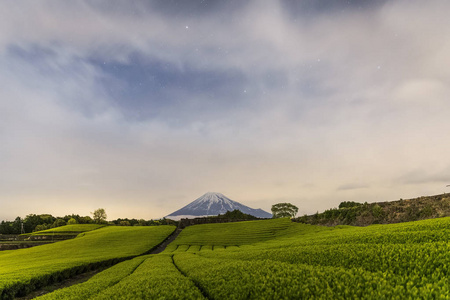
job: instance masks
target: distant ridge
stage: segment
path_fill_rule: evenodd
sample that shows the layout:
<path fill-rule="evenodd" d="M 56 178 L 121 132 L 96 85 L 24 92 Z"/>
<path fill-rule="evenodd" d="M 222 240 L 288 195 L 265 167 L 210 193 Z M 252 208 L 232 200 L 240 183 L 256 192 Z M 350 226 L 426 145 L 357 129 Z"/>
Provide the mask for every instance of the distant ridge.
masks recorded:
<path fill-rule="evenodd" d="M 423 196 L 411 199 L 371 203 L 360 203 L 351 201 L 341 202 L 338 208 L 329 209 L 321 213 L 317 213 L 313 215 L 298 217 L 295 221 L 308 224 L 329 226 L 342 225 L 365 226 L 373 224 L 386 224 L 406 222 L 450 216 L 450 194 L 445 193 L 431 196 Z"/>
<path fill-rule="evenodd" d="M 252 215 L 259 218 L 272 218 L 271 214 L 261 209 L 254 209 L 232 200 L 220 193 L 208 192 L 184 207 L 166 216 L 166 218 L 174 220 L 179 220 L 183 218 L 192 218 L 210 216 L 215 216 L 226 213 L 228 211 L 238 210 L 246 214 Z"/>

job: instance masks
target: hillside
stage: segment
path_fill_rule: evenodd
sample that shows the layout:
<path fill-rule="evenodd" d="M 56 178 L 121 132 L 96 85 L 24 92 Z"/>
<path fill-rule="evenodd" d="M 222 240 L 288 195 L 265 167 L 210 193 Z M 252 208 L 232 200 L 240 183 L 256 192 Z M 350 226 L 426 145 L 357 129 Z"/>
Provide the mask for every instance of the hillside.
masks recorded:
<path fill-rule="evenodd" d="M 308 216 L 306 215 L 293 220 L 301 223 L 330 226 L 341 225 L 366 226 L 373 224 L 388 224 L 413 221 L 450 216 L 450 194 L 439 194 L 441 195 L 427 196 L 405 200 L 401 199 L 396 201 L 381 202 L 373 203 L 342 202 L 339 207 L 327 210 L 323 212 Z"/>
<path fill-rule="evenodd" d="M 82 227 L 88 227 L 90 231 L 84 232 L 73 239 L 21 250 L 8 250 L 0 252 L 0 299 L 12 299 L 16 296 L 22 296 L 40 287 L 69 278 L 92 269 L 109 266 L 122 260 L 144 254 L 158 245 L 175 230 L 175 226 L 140 226 L 130 227 L 108 226 L 93 230 L 89 225 L 78 225 L 72 228 L 76 231 L 83 231 Z M 61 227 L 60 231 L 69 232 L 71 226 Z"/>
<path fill-rule="evenodd" d="M 164 252 L 156 255 L 145 255 L 116 265 L 81 284 L 62 289 L 38 298 L 43 300 L 70 299 L 224 299 L 448 299 L 450 295 L 449 278 L 450 245 L 448 241 L 450 232 L 450 217 L 430 220 L 386 225 L 376 225 L 365 227 L 342 226 L 330 227 L 294 223 L 286 219 L 275 219 L 234 223 L 197 225 L 186 228 Z"/>

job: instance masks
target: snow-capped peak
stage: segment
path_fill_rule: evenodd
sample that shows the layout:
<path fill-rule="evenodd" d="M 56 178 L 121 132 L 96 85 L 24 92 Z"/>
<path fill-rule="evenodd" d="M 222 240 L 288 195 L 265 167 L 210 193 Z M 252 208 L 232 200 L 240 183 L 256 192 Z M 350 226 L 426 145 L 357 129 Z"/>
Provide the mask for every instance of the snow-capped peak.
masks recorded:
<path fill-rule="evenodd" d="M 232 211 L 236 209 L 244 213 L 264 218 L 270 218 L 272 215 L 260 209 L 253 209 L 242 204 L 232 200 L 228 198 L 224 195 L 220 193 L 214 192 L 208 192 L 203 195 L 184 207 L 179 210 L 174 212 L 166 217 L 168 218 L 182 215 L 201 216 L 211 216 L 225 213 L 228 211 Z"/>
<path fill-rule="evenodd" d="M 227 199 L 223 194 L 219 193 L 211 192 L 207 192 L 209 193 L 206 193 L 202 196 L 194 201 L 205 202 L 209 202 L 216 203 L 221 201 L 221 199 Z"/>

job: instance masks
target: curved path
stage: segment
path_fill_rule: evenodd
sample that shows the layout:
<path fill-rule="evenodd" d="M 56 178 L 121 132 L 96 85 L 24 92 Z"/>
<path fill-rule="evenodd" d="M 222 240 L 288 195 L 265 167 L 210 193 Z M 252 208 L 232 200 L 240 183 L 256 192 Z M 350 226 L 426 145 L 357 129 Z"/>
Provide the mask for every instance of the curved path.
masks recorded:
<path fill-rule="evenodd" d="M 17 297 L 14 299 L 21 300 L 27 300 L 35 298 L 35 297 L 44 295 L 55 290 L 71 286 L 77 284 L 81 283 L 88 280 L 93 276 L 98 273 L 104 270 L 106 268 L 99 268 L 99 269 L 77 275 L 71 278 L 53 284 L 34 291 L 25 296 L 21 297 Z M 170 235 L 160 244 L 155 248 L 145 254 L 157 254 L 161 252 L 178 236 L 182 229 L 178 228 Z"/>
<path fill-rule="evenodd" d="M 151 254 L 156 254 L 160 253 L 165 250 L 165 249 L 171 242 L 175 240 L 182 230 L 183 229 L 177 228 L 169 237 L 160 244 L 153 250 L 148 253 Z"/>

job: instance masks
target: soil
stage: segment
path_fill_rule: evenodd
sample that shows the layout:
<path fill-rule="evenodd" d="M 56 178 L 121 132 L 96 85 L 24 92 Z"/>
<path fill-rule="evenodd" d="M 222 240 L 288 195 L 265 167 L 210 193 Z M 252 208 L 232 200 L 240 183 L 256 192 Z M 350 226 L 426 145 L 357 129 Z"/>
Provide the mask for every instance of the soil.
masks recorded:
<path fill-rule="evenodd" d="M 178 228 L 164 241 L 156 248 L 148 254 L 156 254 L 160 253 L 174 240 L 175 240 L 182 230 L 183 229 Z"/>

